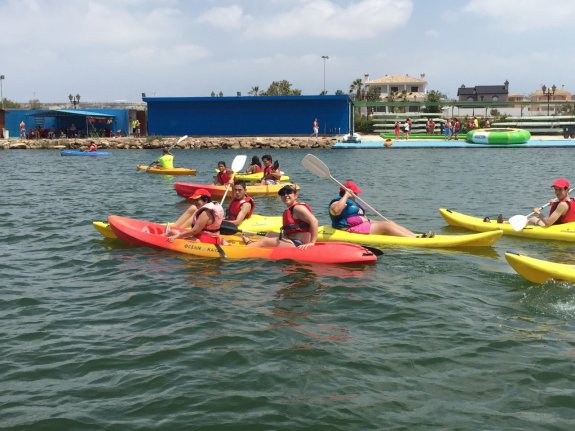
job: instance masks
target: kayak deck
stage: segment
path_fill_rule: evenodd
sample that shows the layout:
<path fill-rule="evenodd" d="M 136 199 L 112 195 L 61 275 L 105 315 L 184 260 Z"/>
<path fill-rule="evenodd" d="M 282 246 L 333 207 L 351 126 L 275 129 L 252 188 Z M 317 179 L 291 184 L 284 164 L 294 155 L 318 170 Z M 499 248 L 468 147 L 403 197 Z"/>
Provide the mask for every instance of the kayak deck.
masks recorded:
<path fill-rule="evenodd" d="M 531 282 L 542 284 L 551 279 L 575 282 L 575 266 L 573 265 L 552 262 L 534 258 L 511 252 L 506 252 L 505 257 L 510 266 L 520 275 Z"/>

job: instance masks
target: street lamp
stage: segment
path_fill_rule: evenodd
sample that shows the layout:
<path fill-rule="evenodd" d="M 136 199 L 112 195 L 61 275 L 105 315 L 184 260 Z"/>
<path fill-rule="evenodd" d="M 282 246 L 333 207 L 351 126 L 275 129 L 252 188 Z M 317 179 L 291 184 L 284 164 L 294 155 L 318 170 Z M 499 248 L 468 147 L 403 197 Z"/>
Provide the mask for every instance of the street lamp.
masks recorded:
<path fill-rule="evenodd" d="M 4 109 L 4 101 L 3 94 L 2 83 L 5 78 L 5 76 L 4 75 L 0 75 L 0 97 L 2 109 Z"/>
<path fill-rule="evenodd" d="M 329 56 L 323 56 L 321 57 L 324 61 L 324 65 L 323 72 L 324 72 L 323 77 L 323 93 L 321 94 L 325 95 L 326 93 L 326 60 L 329 59 Z"/>
<path fill-rule="evenodd" d="M 543 95 L 547 97 L 548 105 L 547 113 L 548 117 L 550 113 L 550 100 L 555 93 L 557 88 L 555 84 L 550 88 L 546 87 L 547 86 L 543 84 L 541 88 Z"/>
<path fill-rule="evenodd" d="M 69 97 L 70 103 L 72 103 L 74 107 L 74 109 L 78 109 L 76 107 L 80 102 L 80 95 L 78 94 L 75 95 L 77 96 L 73 96 L 72 94 L 69 94 L 68 99 Z"/>

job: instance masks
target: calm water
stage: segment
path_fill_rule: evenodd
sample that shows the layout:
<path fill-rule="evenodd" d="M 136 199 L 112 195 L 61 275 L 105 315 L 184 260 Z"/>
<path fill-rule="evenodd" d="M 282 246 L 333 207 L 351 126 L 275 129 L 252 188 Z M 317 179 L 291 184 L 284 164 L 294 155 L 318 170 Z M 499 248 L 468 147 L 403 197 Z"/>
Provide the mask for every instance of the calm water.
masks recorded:
<path fill-rule="evenodd" d="M 0 362 L 0 430 L 284 430 L 487 429 L 572 430 L 575 424 L 575 286 L 567 283 L 530 284 L 514 273 L 502 257 L 506 249 L 559 261 L 574 261 L 575 245 L 504 238 L 490 249 L 445 251 L 389 248 L 374 266 L 326 266 L 281 262 L 202 260 L 149 249 L 121 246 L 102 240 L 90 223 L 114 214 L 157 220 L 175 219 L 186 206 L 172 189 L 173 178 L 137 173 L 134 165 L 153 161 L 159 154 L 151 151 L 114 151 L 110 158 L 62 158 L 57 151 L 12 151 L 0 151 L 2 165 L 0 211 L 0 332 L 2 351 Z M 338 180 L 355 179 L 364 190 L 363 198 L 387 216 L 415 230 L 457 234 L 466 232 L 446 226 L 436 210 L 443 207 L 483 216 L 526 214 L 553 195 L 549 187 L 556 176 L 572 177 L 572 149 L 475 149 L 441 150 L 316 150 Z M 337 191 L 333 184 L 307 173 L 299 162 L 308 151 L 270 151 L 303 189 L 302 199 L 310 203 L 322 222 L 327 222 L 325 205 Z M 208 182 L 219 159 L 230 163 L 237 152 L 229 151 L 177 151 L 176 164 L 200 169 L 197 177 L 182 177 L 189 182 Z M 273 215 L 283 210 L 279 200 L 259 197 L 258 213 Z M 245 151 L 249 158 L 269 151 Z"/>

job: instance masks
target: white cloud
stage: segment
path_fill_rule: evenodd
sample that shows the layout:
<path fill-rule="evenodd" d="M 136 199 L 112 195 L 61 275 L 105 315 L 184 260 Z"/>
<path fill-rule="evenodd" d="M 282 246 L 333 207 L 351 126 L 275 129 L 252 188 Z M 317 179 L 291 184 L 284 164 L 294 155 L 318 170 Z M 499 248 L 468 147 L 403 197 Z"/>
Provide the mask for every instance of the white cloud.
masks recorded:
<path fill-rule="evenodd" d="M 228 7 L 216 7 L 209 10 L 199 16 L 196 22 L 209 24 L 216 27 L 232 30 L 241 28 L 249 18 L 243 14 L 242 8 L 236 5 L 233 5 Z"/>
<path fill-rule="evenodd" d="M 469 13 L 465 19 L 470 19 L 470 15 L 474 15 L 482 17 L 488 17 L 493 19 L 492 25 L 497 27 L 501 30 L 507 29 L 516 32 L 532 32 L 533 30 L 550 27 L 557 27 L 563 25 L 571 25 L 575 19 L 575 2 L 572 0 L 556 0 L 544 2 L 540 0 L 470 0 L 469 4 L 462 11 Z"/>

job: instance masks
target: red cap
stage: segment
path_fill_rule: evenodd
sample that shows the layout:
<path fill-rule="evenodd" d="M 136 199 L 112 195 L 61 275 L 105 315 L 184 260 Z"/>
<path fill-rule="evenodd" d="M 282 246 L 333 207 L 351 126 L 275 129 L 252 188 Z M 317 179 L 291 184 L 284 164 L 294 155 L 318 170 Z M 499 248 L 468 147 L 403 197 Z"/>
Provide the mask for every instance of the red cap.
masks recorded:
<path fill-rule="evenodd" d="M 551 187 L 565 188 L 569 188 L 570 184 L 568 180 L 564 178 L 559 178 L 555 180 Z"/>
<path fill-rule="evenodd" d="M 188 197 L 188 199 L 193 200 L 198 199 L 202 196 L 206 196 L 211 197 L 211 193 L 208 190 L 201 188 L 197 189 L 196 189 L 192 195 Z"/>
<path fill-rule="evenodd" d="M 350 190 L 355 194 L 358 195 L 362 193 L 362 190 L 352 181 L 347 181 L 343 183 L 343 186 Z M 340 191 L 342 191 L 345 189 L 341 188 L 340 187 Z"/>

